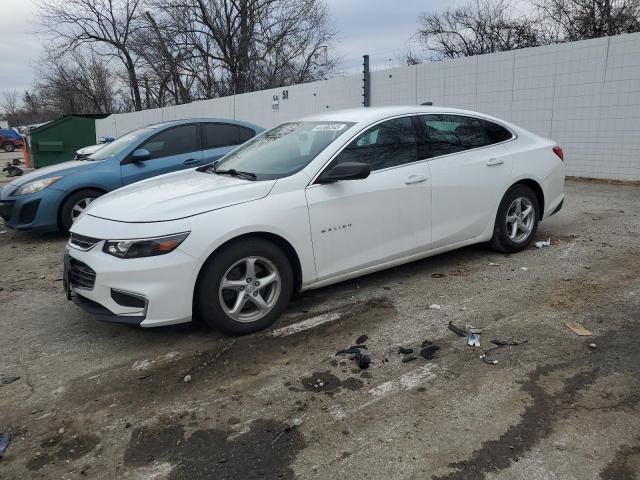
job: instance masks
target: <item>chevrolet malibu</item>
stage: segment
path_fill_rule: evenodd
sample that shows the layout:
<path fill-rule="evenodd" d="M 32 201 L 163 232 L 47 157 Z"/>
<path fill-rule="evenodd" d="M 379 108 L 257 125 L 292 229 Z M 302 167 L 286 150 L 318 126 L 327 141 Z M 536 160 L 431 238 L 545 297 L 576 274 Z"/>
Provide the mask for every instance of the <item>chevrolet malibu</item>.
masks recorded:
<path fill-rule="evenodd" d="M 471 111 L 430 107 L 386 107 L 330 112 L 282 124 L 258 136 L 212 164 L 151 179 L 118 190 L 94 201 L 72 226 L 65 266 L 66 295 L 99 319 L 149 327 L 187 322 L 197 316 L 211 326 L 229 334 L 244 334 L 268 327 L 280 316 L 294 292 L 316 288 L 475 243 L 487 242 L 501 252 L 517 252 L 529 246 L 540 221 L 561 210 L 564 197 L 563 151 L 555 143 L 502 120 Z"/>

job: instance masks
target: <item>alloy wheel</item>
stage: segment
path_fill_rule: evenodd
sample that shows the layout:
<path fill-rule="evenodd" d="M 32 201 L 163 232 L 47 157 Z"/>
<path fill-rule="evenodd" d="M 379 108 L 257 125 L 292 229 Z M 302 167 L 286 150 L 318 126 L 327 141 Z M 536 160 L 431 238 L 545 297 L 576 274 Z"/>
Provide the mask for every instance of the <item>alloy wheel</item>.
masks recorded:
<path fill-rule="evenodd" d="M 506 221 L 506 231 L 511 241 L 515 243 L 521 243 L 527 240 L 533 229 L 535 224 L 535 211 L 532 201 L 526 197 L 518 197 L 512 202 L 507 210 Z"/>
<path fill-rule="evenodd" d="M 75 203 L 71 210 L 71 222 L 74 223 L 80 215 L 88 206 L 95 198 L 87 197 L 82 199 Z"/>
<path fill-rule="evenodd" d="M 219 301 L 224 312 L 231 318 L 236 321 L 245 323 L 254 322 L 261 319 L 273 309 L 277 302 L 281 292 L 282 281 L 279 271 L 271 261 L 263 257 L 253 256 L 243 258 L 234 263 L 223 275 L 219 288 Z"/>

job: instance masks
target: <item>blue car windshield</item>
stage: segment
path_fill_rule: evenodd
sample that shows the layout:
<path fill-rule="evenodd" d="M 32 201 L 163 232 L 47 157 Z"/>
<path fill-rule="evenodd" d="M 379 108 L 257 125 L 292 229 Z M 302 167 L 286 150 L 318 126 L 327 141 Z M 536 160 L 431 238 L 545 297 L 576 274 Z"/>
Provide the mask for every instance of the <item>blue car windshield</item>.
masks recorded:
<path fill-rule="evenodd" d="M 349 122 L 323 121 L 300 121 L 282 124 L 252 139 L 217 162 L 214 167 L 209 169 L 208 173 L 234 173 L 239 171 L 250 174 L 253 179 L 261 180 L 282 178 L 293 174 L 303 169 L 307 165 L 321 152 L 354 124 Z"/>
<path fill-rule="evenodd" d="M 126 134 L 101 148 L 89 156 L 87 160 L 96 161 L 101 161 L 110 159 L 120 154 L 121 152 L 130 147 L 133 142 L 138 142 L 141 138 L 146 136 L 149 132 L 158 130 L 156 128 L 150 127 L 143 127 L 143 128 L 130 132 Z"/>

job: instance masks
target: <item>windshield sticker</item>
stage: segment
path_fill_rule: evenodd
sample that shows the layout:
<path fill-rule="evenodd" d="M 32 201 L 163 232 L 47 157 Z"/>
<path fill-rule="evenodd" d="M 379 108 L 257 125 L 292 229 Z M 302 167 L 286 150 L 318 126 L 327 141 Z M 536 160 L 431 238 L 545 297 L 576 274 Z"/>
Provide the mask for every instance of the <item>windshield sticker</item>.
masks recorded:
<path fill-rule="evenodd" d="M 344 129 L 347 125 L 345 124 L 322 124 L 314 127 L 311 131 L 315 132 L 318 131 L 340 131 Z"/>

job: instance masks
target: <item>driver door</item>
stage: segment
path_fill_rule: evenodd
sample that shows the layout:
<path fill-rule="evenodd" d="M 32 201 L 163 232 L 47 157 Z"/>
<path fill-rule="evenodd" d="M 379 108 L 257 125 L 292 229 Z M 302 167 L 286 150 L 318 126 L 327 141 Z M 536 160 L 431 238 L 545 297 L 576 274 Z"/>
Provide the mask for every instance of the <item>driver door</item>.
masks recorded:
<path fill-rule="evenodd" d="M 140 161 L 133 161 L 130 156 L 122 162 L 121 170 L 123 186 L 155 176 L 201 165 L 203 153 L 200 147 L 199 137 L 200 133 L 198 124 L 189 124 L 181 125 L 164 130 L 151 137 L 138 146 L 138 149 L 147 149 L 150 153 L 150 158 Z"/>
<path fill-rule="evenodd" d="M 415 118 L 407 116 L 384 121 L 371 127 L 357 137 L 341 151 L 326 168 L 331 168 L 341 162 L 358 162 L 370 164 L 371 174 L 367 179 L 342 181 L 325 184 L 311 184 L 306 190 L 315 260 L 319 280 L 381 264 L 428 250 L 430 245 L 430 199 L 431 189 L 428 160 L 422 158 L 416 137 Z"/>

